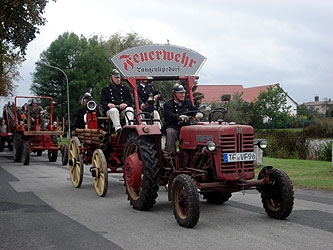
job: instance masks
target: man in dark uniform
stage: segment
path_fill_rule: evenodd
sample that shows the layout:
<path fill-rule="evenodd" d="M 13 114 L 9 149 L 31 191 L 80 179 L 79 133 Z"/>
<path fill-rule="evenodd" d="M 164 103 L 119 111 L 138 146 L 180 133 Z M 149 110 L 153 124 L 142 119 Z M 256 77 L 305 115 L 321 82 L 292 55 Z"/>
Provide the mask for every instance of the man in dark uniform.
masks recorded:
<path fill-rule="evenodd" d="M 140 80 L 140 84 L 137 86 L 138 96 L 140 108 L 143 112 L 146 112 L 152 114 L 154 120 L 160 120 L 160 116 L 157 110 L 154 110 L 153 103 L 149 104 L 148 101 L 150 94 L 153 98 L 153 102 L 155 102 L 163 97 L 162 96 L 161 94 L 152 83 L 147 80 Z M 159 126 L 160 130 L 161 128 L 161 123 L 157 121 L 153 124 Z"/>
<path fill-rule="evenodd" d="M 121 130 L 120 119 L 120 115 L 127 117 L 126 121 L 126 125 L 130 124 L 128 120 L 133 120 L 134 116 L 134 111 L 132 107 L 132 100 L 129 88 L 121 84 L 120 83 L 120 74 L 117 69 L 113 69 L 110 74 L 110 85 L 102 89 L 101 94 L 100 101 L 106 113 L 111 119 L 116 132 L 118 132 Z M 126 111 L 131 111 L 127 113 Z M 125 113 L 126 112 L 126 116 Z"/>
<path fill-rule="evenodd" d="M 186 115 L 179 115 L 185 112 L 192 111 L 199 111 L 196 115 L 197 118 L 202 118 L 202 114 L 199 109 L 192 105 L 192 102 L 189 100 L 185 100 L 185 91 L 184 87 L 180 84 L 175 84 L 172 89 L 173 95 L 173 99 L 169 101 L 164 104 L 164 117 L 166 124 L 165 123 L 166 133 L 166 149 L 169 154 L 176 153 L 176 142 L 179 135 L 180 129 L 183 126 L 187 123 L 189 123 L 190 118 Z"/>
<path fill-rule="evenodd" d="M 84 117 L 86 114 L 88 110 L 87 106 L 86 106 L 89 101 L 92 100 L 92 97 L 90 93 L 85 93 L 82 98 L 81 101 L 81 107 L 79 108 L 77 112 L 76 121 L 74 127 L 77 128 L 84 129 L 85 127 L 85 122 Z"/>
<path fill-rule="evenodd" d="M 32 102 L 28 105 L 27 106 L 26 111 L 28 118 L 29 116 L 33 124 L 35 123 L 36 119 L 37 116 L 39 120 L 39 122 L 41 129 L 44 129 L 45 127 L 45 122 L 41 115 L 45 113 L 45 109 L 44 111 L 43 108 L 37 104 L 37 100 L 34 98 L 30 101 Z"/>

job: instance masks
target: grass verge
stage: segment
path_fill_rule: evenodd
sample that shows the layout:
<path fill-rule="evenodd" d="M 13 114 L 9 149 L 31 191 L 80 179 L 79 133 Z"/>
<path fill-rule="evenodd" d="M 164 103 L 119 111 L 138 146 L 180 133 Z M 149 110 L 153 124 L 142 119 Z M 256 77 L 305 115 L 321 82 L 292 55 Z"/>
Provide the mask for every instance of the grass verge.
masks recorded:
<path fill-rule="evenodd" d="M 297 187 L 314 188 L 318 189 L 333 190 L 333 181 L 332 162 L 326 161 L 303 160 L 293 159 L 280 159 L 274 158 L 264 157 L 263 162 L 264 166 L 273 166 L 274 168 L 278 168 L 286 172 L 289 176 L 294 186 Z"/>

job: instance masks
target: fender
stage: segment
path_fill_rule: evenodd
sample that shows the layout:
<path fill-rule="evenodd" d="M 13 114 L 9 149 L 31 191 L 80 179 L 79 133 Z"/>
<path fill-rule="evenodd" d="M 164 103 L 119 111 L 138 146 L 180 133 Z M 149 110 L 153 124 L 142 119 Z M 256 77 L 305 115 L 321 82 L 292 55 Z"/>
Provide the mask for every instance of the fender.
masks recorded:
<path fill-rule="evenodd" d="M 124 126 L 121 132 L 120 139 L 119 137 L 119 142 L 120 144 L 124 144 L 126 141 L 126 139 L 130 133 L 136 132 L 138 135 L 139 136 L 156 136 L 160 137 L 163 135 L 157 125 L 129 125 L 128 126 Z"/>

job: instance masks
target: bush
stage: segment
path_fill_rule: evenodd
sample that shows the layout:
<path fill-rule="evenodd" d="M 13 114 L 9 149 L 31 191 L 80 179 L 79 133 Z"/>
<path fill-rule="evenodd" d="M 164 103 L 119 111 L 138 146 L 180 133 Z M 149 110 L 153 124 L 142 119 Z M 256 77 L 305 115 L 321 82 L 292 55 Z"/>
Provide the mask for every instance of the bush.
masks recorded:
<path fill-rule="evenodd" d="M 333 137 L 333 119 L 331 118 L 323 118 L 325 119 L 320 119 L 316 120 L 316 123 L 309 126 L 304 129 L 304 131 L 307 137 L 310 137 L 315 138 L 313 137 L 322 138 Z"/>
<path fill-rule="evenodd" d="M 307 142 L 305 134 L 303 132 L 299 132 L 281 131 L 276 130 L 274 131 L 270 131 L 268 132 L 264 131 L 260 131 L 255 133 L 255 138 L 262 138 L 267 139 L 268 143 L 268 148 L 264 152 L 264 156 L 267 156 L 275 158 L 282 158 L 286 159 L 290 158 L 299 159 L 307 159 Z"/>
<path fill-rule="evenodd" d="M 320 158 L 320 160 L 328 161 L 332 161 L 332 145 L 333 143 L 331 142 L 325 142 L 327 143 L 323 143 L 320 148 L 319 154 Z"/>

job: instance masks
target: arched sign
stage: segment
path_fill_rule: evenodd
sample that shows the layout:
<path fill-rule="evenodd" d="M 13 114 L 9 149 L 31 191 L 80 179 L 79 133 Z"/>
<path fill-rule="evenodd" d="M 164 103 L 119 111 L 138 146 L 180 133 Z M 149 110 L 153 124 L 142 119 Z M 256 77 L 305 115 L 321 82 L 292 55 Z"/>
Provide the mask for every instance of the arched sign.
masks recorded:
<path fill-rule="evenodd" d="M 117 67 L 124 77 L 169 76 L 196 76 L 206 58 L 195 51 L 183 47 L 168 45 L 148 45 L 128 49 L 110 58 L 110 61 Z"/>

